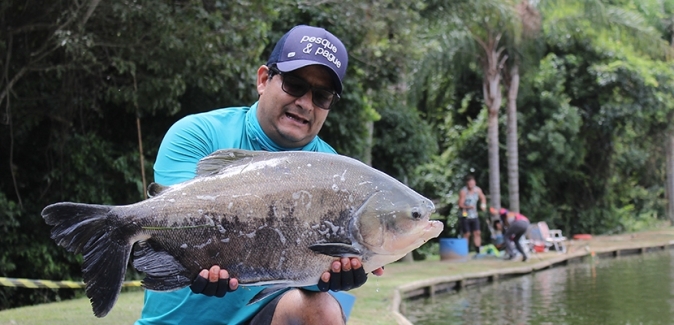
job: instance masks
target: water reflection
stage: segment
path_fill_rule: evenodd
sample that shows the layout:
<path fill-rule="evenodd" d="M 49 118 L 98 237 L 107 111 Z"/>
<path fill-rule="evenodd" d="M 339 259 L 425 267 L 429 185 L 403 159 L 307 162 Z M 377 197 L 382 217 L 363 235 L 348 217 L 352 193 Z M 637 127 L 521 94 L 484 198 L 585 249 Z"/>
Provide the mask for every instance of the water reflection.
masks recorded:
<path fill-rule="evenodd" d="M 674 252 L 670 251 L 623 257 L 615 259 L 589 259 L 585 262 L 543 271 L 450 295 L 439 295 L 433 300 L 419 300 L 405 303 L 406 316 L 414 323 L 419 325 L 442 324 L 674 324 Z"/>

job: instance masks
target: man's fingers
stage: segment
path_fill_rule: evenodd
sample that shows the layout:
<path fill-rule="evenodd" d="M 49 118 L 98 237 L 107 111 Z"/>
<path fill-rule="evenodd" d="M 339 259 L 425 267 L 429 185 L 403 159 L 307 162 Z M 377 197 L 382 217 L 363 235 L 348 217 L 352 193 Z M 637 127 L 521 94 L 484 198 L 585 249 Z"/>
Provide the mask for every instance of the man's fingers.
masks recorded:
<path fill-rule="evenodd" d="M 218 281 L 216 290 L 214 294 L 217 297 L 223 298 L 225 295 L 229 290 L 229 286 L 230 280 L 231 279 L 227 278 L 222 279 L 222 278 L 218 280 Z"/>
<path fill-rule="evenodd" d="M 208 282 L 202 293 L 203 294 L 207 296 L 213 296 L 216 294 L 218 287 L 218 282 Z"/>
<path fill-rule="evenodd" d="M 220 278 L 220 267 L 216 265 L 217 266 L 212 266 L 209 271 L 208 278 L 209 282 L 217 282 Z"/>
<path fill-rule="evenodd" d="M 353 269 L 351 268 L 356 268 L 354 267 L 356 266 L 352 267 L 352 264 L 357 264 L 351 261 L 357 261 L 357 259 L 351 260 L 348 258 L 342 258 L 341 261 L 341 271 L 349 271 Z"/>
<path fill-rule="evenodd" d="M 208 271 L 204 270 L 205 272 L 200 273 L 200 275 L 195 279 L 190 287 L 191 290 L 196 294 L 201 294 L 208 283 L 208 281 L 206 277 L 202 276 L 202 273 L 206 273 L 203 275 L 208 275 Z"/>
<path fill-rule="evenodd" d="M 321 276 L 321 277 L 318 284 L 318 289 L 322 292 L 327 292 L 330 288 L 330 281 L 331 275 L 330 277 L 330 272 L 324 272 Z"/>
<path fill-rule="evenodd" d="M 330 289 L 334 291 L 341 291 L 342 276 L 342 272 L 338 271 L 332 271 L 330 274 Z"/>
<path fill-rule="evenodd" d="M 344 291 L 354 288 L 354 270 L 349 270 L 347 271 L 342 271 L 341 274 L 341 281 L 340 290 L 346 290 Z"/>
<path fill-rule="evenodd" d="M 384 272 L 384 267 L 382 267 L 378 269 L 372 271 L 372 275 L 373 274 L 377 276 L 382 276 Z"/>
<path fill-rule="evenodd" d="M 348 290 L 362 286 L 368 279 L 361 261 L 357 258 L 343 258 L 340 260 L 333 261 L 329 272 L 324 272 L 319 280 L 318 287 L 319 291 L 326 291 L 330 290 L 335 291 L 341 291 Z M 384 272 L 379 269 L 378 271 Z"/>
<path fill-rule="evenodd" d="M 230 292 L 234 291 L 238 289 L 238 284 L 239 286 L 238 280 L 235 278 L 231 278 L 229 282 L 229 292 Z"/>
<path fill-rule="evenodd" d="M 367 280 L 367 276 L 364 270 L 364 268 L 360 267 L 360 268 L 353 270 L 353 288 L 357 288 L 363 285 Z"/>
<path fill-rule="evenodd" d="M 207 270 L 202 270 L 194 281 L 190 287 L 192 291 L 197 294 L 202 294 L 208 296 L 224 297 L 226 293 L 236 290 L 238 287 L 238 280 L 234 279 L 230 279 L 229 273 L 218 266 L 214 266 Z"/>

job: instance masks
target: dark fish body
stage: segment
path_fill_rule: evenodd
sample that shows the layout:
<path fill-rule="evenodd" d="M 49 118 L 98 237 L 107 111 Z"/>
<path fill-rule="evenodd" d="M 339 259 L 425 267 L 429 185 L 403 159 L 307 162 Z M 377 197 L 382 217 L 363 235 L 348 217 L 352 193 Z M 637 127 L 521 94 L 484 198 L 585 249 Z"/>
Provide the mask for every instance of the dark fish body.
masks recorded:
<path fill-rule="evenodd" d="M 332 261 L 339 257 L 361 257 L 366 273 L 396 260 L 442 232 L 442 223 L 428 219 L 435 206 L 430 201 L 389 176 L 353 159 L 340 155 L 306 152 L 286 152 L 282 153 L 222 150 L 202 159 L 198 165 L 197 178 L 167 188 L 154 184 L 149 187 L 152 198 L 127 206 L 106 206 L 63 202 L 48 206 L 41 212 L 47 224 L 52 225 L 52 238 L 70 251 L 84 254 L 83 279 L 96 316 L 104 317 L 116 302 L 130 257 L 136 269 L 147 274 L 142 284 L 149 290 L 167 291 L 189 286 L 200 271 L 217 265 L 226 270 L 243 285 L 270 285 L 274 288 L 297 287 L 316 284 L 321 274 L 327 271 Z"/>

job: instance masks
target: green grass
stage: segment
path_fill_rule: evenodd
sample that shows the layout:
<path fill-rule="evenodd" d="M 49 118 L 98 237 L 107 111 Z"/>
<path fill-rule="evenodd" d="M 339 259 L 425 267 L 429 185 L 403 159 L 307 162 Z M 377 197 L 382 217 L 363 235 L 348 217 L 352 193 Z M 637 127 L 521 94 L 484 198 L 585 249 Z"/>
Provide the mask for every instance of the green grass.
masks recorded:
<path fill-rule="evenodd" d="M 94 316 L 89 299 L 85 297 L 76 299 L 53 303 L 30 306 L 0 311 L 0 325 L 42 325 L 46 324 L 57 325 L 77 324 L 98 325 L 129 325 L 134 323 L 138 319 L 143 303 L 143 291 L 127 292 L 121 294 L 117 302 L 111 312 L 105 318 L 98 318 Z"/>
<path fill-rule="evenodd" d="M 411 263 L 395 263 L 386 266 L 385 273 L 382 277 L 370 276 L 368 282 L 362 287 L 351 291 L 357 298 L 349 320 L 349 325 L 373 325 L 396 324 L 395 320 L 391 312 L 391 304 L 394 289 L 401 285 L 416 281 L 442 276 L 476 273 L 496 269 L 501 269 L 526 265 L 525 263 L 492 259 L 469 260 L 464 262 L 454 262 L 440 261 L 436 255 L 427 260 Z M 0 311 L 0 325 L 21 325 L 46 324 L 57 325 L 88 324 L 97 325 L 132 324 L 139 317 L 143 302 L 143 292 L 124 292 L 110 313 L 104 318 L 97 318 L 93 315 L 88 298 L 75 299 L 66 301 Z M 569 247 L 569 251 L 586 250 L 590 251 L 602 249 L 636 247 L 667 244 L 674 239 L 674 227 L 664 227 L 656 229 L 628 234 L 595 237 L 592 241 L 574 241 Z M 536 263 L 542 260 L 559 256 L 553 252 L 538 254 L 526 263 Z"/>

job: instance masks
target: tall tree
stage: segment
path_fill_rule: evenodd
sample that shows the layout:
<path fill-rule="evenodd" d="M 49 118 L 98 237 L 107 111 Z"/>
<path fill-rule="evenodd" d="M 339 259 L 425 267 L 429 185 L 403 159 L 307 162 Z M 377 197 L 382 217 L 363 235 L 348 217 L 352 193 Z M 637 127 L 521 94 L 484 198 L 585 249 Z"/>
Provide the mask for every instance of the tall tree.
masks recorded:
<path fill-rule="evenodd" d="M 503 40 L 516 41 L 520 34 L 521 22 L 516 11 L 516 2 L 512 0 L 480 0 L 478 1 L 461 1 L 449 2 L 445 1 L 431 2 L 426 10 L 426 14 L 432 18 L 452 22 L 452 29 L 443 31 L 447 34 L 455 33 L 454 28 L 464 32 L 471 42 L 461 42 L 463 58 L 472 59 L 477 57 L 482 73 L 482 88 L 483 100 L 488 112 L 488 129 L 487 133 L 489 176 L 489 193 L 490 205 L 498 209 L 501 205 L 499 158 L 499 131 L 498 118 L 503 99 L 501 84 L 502 73 L 508 56 L 506 50 L 507 45 Z"/>
<path fill-rule="evenodd" d="M 504 81 L 507 91 L 507 103 L 506 107 L 507 123 L 507 128 L 506 147 L 509 207 L 510 211 L 520 212 L 519 179 L 518 127 L 517 118 L 517 98 L 519 90 L 520 80 L 520 66 L 521 66 L 526 47 L 528 42 L 524 41 L 515 44 L 508 50 L 511 55 L 510 66 L 506 69 Z M 529 0 L 523 0 L 515 7 L 522 24 L 520 40 L 528 40 L 536 37 L 540 29 L 541 21 L 541 17 L 539 11 L 531 4 Z M 538 60 L 537 56 L 532 58 L 524 58 L 528 60 Z"/>
<path fill-rule="evenodd" d="M 668 209 L 667 211 L 670 222 L 674 227 L 674 129 L 674 113 L 670 112 L 668 116 L 668 123 L 670 127 L 667 133 L 666 146 L 666 192 L 668 200 Z"/>

